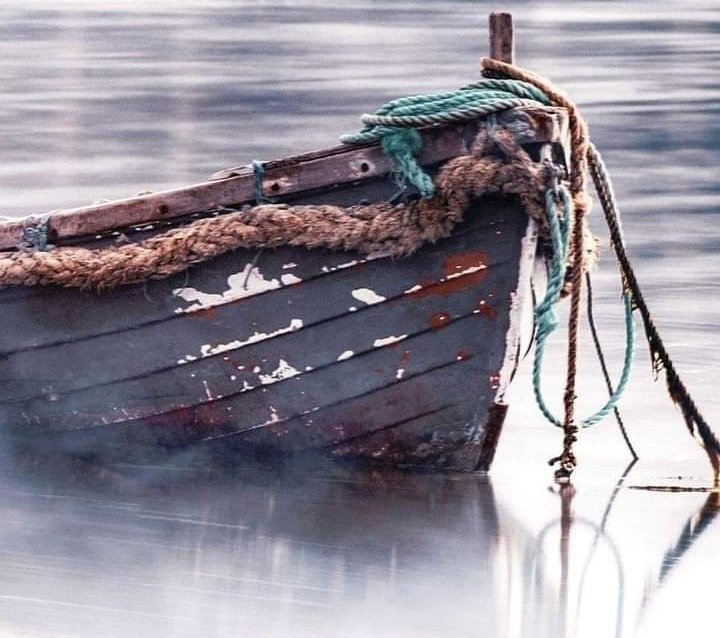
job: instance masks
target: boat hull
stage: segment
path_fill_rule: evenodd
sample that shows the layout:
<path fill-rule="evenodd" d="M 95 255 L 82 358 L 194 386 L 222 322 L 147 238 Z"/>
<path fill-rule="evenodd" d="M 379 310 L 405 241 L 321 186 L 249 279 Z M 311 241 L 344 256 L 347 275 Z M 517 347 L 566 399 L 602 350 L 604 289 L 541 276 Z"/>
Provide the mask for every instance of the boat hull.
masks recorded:
<path fill-rule="evenodd" d="M 517 311 L 529 279 L 526 263 L 534 256 L 534 232 L 527 217 L 516 203 L 495 199 L 477 202 L 453 236 L 401 260 L 289 247 L 261 252 L 238 250 L 169 279 L 99 293 L 46 287 L 1 290 L 4 333 L 0 345 L 1 421 L 18 437 L 75 454 L 125 456 L 161 449 L 222 448 L 236 454 L 297 454 L 312 451 L 336 457 L 464 470 L 488 468 L 505 411 L 502 399 L 518 338 Z"/>

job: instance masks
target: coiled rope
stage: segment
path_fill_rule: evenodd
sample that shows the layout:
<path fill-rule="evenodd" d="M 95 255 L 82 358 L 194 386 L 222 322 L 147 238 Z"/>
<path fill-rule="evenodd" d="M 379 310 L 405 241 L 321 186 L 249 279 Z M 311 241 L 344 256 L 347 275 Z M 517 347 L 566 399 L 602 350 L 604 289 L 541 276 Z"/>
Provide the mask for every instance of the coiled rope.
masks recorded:
<path fill-rule="evenodd" d="M 341 141 L 347 144 L 364 144 L 380 141 L 384 152 L 393 160 L 395 181 L 402 187 L 407 181 L 417 188 L 422 197 L 431 198 L 434 192 L 433 180 L 424 172 L 415 159 L 421 148 L 421 138 L 415 127 L 462 122 L 493 114 L 510 108 L 541 104 L 547 106 L 551 103 L 543 92 L 527 82 L 502 79 L 489 79 L 467 85 L 453 92 L 414 95 L 393 100 L 380 107 L 374 114 L 363 114 L 360 119 L 364 126 L 359 132 L 342 136 Z"/>

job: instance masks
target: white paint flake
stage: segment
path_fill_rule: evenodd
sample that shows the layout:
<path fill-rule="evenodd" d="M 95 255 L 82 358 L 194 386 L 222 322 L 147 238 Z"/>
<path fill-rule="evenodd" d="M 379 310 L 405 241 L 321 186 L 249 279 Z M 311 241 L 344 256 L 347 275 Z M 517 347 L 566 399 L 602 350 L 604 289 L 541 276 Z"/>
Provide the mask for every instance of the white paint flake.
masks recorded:
<path fill-rule="evenodd" d="M 202 381 L 204 387 L 207 398 L 211 401 L 213 397 L 209 389 L 208 382 L 205 380 Z"/>
<path fill-rule="evenodd" d="M 303 327 L 303 321 L 298 318 L 291 320 L 290 324 L 286 327 L 280 328 L 269 333 L 256 332 L 247 339 L 243 340 L 235 340 L 227 343 L 215 344 L 217 345 L 205 344 L 201 345 L 200 354 L 202 358 L 218 354 L 223 352 L 240 348 L 246 345 L 262 341 L 274 337 L 299 330 Z M 192 355 L 187 355 L 182 359 L 178 360 L 178 364 L 186 363 L 197 359 L 197 357 Z M 237 368 L 242 370 L 242 367 Z"/>
<path fill-rule="evenodd" d="M 380 295 L 368 288 L 361 288 L 357 289 L 354 289 L 351 294 L 356 299 L 368 305 L 376 304 L 386 300 L 386 297 Z"/>
<path fill-rule="evenodd" d="M 487 269 L 488 266 L 485 264 L 481 264 L 481 265 L 469 267 L 463 270 L 453 273 L 449 275 L 440 281 L 447 281 L 451 280 L 483 270 Z"/>
<path fill-rule="evenodd" d="M 341 361 L 346 360 L 354 356 L 354 352 L 351 350 L 346 350 L 337 357 L 337 361 Z"/>
<path fill-rule="evenodd" d="M 410 294 L 417 291 L 421 290 L 424 286 L 417 284 L 404 291 L 404 294 Z"/>
<path fill-rule="evenodd" d="M 281 283 L 285 286 L 301 283 L 302 279 L 290 273 L 281 275 L 280 280 L 281 278 Z"/>
<path fill-rule="evenodd" d="M 399 368 L 396 373 L 396 379 L 399 380 L 404 376 L 405 369 L 403 368 Z"/>
<path fill-rule="evenodd" d="M 320 270 L 324 273 L 328 273 L 344 269 L 349 268 L 356 265 L 365 263 L 370 260 L 369 258 L 367 259 L 357 260 L 353 260 L 346 262 L 341 263 L 335 266 L 330 267 L 326 266 L 322 266 Z"/>
<path fill-rule="evenodd" d="M 295 268 L 297 265 L 298 264 L 294 262 L 290 262 L 288 263 L 283 265 L 282 268 L 283 269 L 285 270 Z"/>
<path fill-rule="evenodd" d="M 381 347 L 399 342 L 407 338 L 408 334 L 404 334 L 397 336 L 391 335 L 385 338 L 379 338 L 374 341 L 373 346 L 377 348 L 377 347 Z"/>
<path fill-rule="evenodd" d="M 284 359 L 280 359 L 278 367 L 275 370 L 268 374 L 260 374 L 258 375 L 261 382 L 264 385 L 272 384 L 285 379 L 291 378 L 302 373 L 292 366 Z"/>
<path fill-rule="evenodd" d="M 265 278 L 258 267 L 248 263 L 242 271 L 231 275 L 226 279 L 227 290 L 221 293 L 206 293 L 191 287 L 178 288 L 173 290 L 173 295 L 191 303 L 187 308 L 176 308 L 175 312 L 181 314 L 206 309 L 232 301 L 253 296 L 266 291 L 278 289 L 282 286 L 293 285 L 303 281 L 294 275 L 287 273 L 278 278 Z M 291 266 L 287 264 L 282 268 Z"/>
<path fill-rule="evenodd" d="M 178 288 L 172 291 L 174 295 L 192 303 L 184 309 L 177 309 L 176 312 L 181 313 L 191 312 L 216 306 L 227 302 L 252 296 L 262 292 L 279 288 L 281 284 L 278 279 L 265 279 L 257 266 L 248 263 L 241 272 L 230 275 L 227 279 L 228 289 L 220 294 L 206 293 L 191 287 Z"/>

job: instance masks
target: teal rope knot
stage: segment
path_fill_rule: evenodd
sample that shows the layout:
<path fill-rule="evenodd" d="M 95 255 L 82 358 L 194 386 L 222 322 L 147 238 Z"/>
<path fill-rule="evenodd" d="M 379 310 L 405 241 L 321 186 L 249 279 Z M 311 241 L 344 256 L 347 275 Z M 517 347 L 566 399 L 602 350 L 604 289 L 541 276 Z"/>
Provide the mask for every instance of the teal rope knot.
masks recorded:
<path fill-rule="evenodd" d="M 410 128 L 405 129 L 399 128 L 392 132 L 387 134 L 382 137 L 381 145 L 384 153 L 393 160 L 393 179 L 398 186 L 403 187 L 409 182 L 417 188 L 423 198 L 431 198 L 434 192 L 434 187 L 431 177 L 424 172 L 415 159 L 420 152 L 422 143 L 420 135 L 417 130 Z"/>
<path fill-rule="evenodd" d="M 421 140 L 416 127 L 463 122 L 516 107 L 534 104 L 550 105 L 550 100 L 544 93 L 529 83 L 515 80 L 486 79 L 449 92 L 430 94 L 423 94 L 395 99 L 380 107 L 375 114 L 362 115 L 363 128 L 356 133 L 340 137 L 342 142 L 348 144 L 363 144 L 381 141 L 384 151 L 392 161 L 395 181 L 402 187 L 408 182 L 415 186 L 423 197 L 432 197 L 434 190 L 432 181 L 415 160 L 420 152 Z"/>

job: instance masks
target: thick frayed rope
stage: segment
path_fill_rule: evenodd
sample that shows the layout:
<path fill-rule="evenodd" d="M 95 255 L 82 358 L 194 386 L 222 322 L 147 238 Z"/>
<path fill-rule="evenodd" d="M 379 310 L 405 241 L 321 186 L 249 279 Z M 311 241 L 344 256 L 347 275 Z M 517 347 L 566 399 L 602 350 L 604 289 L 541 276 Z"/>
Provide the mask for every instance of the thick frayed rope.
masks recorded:
<path fill-rule="evenodd" d="M 533 161 L 516 143 L 509 132 L 500 129 L 493 140 L 502 157 L 486 156 L 487 133 L 481 131 L 472 154 L 455 158 L 444 165 L 436 179 L 434 197 L 396 206 L 386 203 L 345 208 L 326 205 L 289 206 L 281 204 L 266 204 L 199 220 L 139 242 L 93 250 L 80 247 L 59 247 L 47 252 L 21 250 L 11 253 L 0 253 L 0 285 L 50 285 L 99 290 L 171 276 L 197 264 L 238 248 L 272 248 L 285 245 L 360 252 L 366 254 L 400 257 L 411 254 L 426 243 L 433 243 L 451 234 L 474 200 L 486 194 L 515 195 L 528 214 L 544 225 L 543 167 Z"/>

